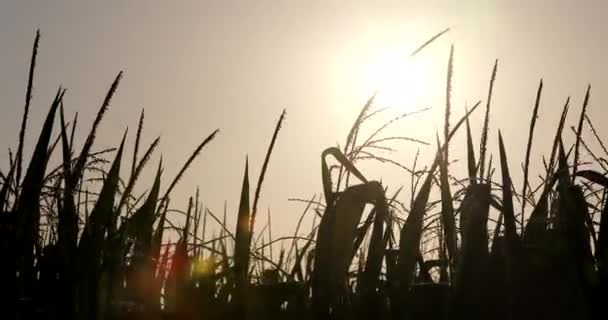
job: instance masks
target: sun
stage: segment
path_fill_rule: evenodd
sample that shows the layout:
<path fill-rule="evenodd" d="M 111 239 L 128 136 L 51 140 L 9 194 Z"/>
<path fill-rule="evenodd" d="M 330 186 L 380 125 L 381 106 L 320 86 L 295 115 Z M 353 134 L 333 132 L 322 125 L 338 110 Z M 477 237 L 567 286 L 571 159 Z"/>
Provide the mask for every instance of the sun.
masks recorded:
<path fill-rule="evenodd" d="M 374 103 L 380 106 L 410 110 L 419 109 L 427 98 L 432 94 L 431 83 L 433 71 L 432 65 L 430 60 L 417 57 L 411 57 L 403 50 L 394 50 L 385 50 L 369 60 L 370 62 L 364 65 L 363 70 L 363 77 L 367 90 L 378 93 Z"/>

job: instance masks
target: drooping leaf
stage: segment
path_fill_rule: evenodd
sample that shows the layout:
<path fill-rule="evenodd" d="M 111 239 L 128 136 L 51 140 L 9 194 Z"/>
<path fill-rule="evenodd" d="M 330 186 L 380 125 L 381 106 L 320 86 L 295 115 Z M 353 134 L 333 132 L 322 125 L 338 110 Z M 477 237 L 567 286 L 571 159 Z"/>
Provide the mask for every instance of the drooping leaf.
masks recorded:
<path fill-rule="evenodd" d="M 323 215 L 318 231 L 315 252 L 315 263 L 313 283 L 313 295 L 316 308 L 325 309 L 331 305 L 335 308 L 341 308 L 339 301 L 347 294 L 342 285 L 347 279 L 348 268 L 352 262 L 351 258 L 358 225 L 365 207 L 365 203 L 374 203 L 379 217 L 375 222 L 374 229 L 376 229 L 374 243 L 370 245 L 373 255 L 367 265 L 369 274 L 379 273 L 383 255 L 382 228 L 387 210 L 384 195 L 384 191 L 380 183 L 374 181 L 349 187 L 338 196 L 333 206 L 327 207 Z M 364 281 L 362 291 L 374 290 L 376 278 L 372 280 L 371 276 Z"/>
<path fill-rule="evenodd" d="M 328 155 L 332 155 L 346 170 L 356 176 L 360 180 L 365 183 L 367 181 L 354 165 L 350 162 L 344 154 L 337 147 L 332 147 L 324 150 L 321 157 L 322 161 L 322 179 L 325 198 L 327 207 L 332 205 L 335 199 L 334 193 L 332 189 L 331 174 L 328 166 L 327 165 L 326 159 Z"/>
<path fill-rule="evenodd" d="M 369 245 L 363 280 L 363 289 L 374 293 L 378 290 L 380 276 L 385 249 L 384 242 L 384 223 L 386 222 L 389 215 L 388 204 L 386 198 L 384 189 L 380 185 L 373 184 L 375 187 L 372 192 L 374 197 L 366 200 L 373 200 L 374 206 L 376 213 L 375 217 Z M 373 306 L 369 309 L 377 311 L 377 306 Z"/>
<path fill-rule="evenodd" d="M 575 174 L 580 177 L 586 178 L 586 179 L 602 186 L 607 189 L 608 189 L 608 177 L 596 171 L 590 170 L 584 170 L 580 171 L 577 171 Z"/>

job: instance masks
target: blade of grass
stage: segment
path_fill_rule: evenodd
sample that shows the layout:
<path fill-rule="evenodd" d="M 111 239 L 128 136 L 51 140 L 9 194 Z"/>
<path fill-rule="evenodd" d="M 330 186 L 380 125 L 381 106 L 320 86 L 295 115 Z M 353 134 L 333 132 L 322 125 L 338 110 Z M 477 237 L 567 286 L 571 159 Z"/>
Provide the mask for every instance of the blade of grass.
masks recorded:
<path fill-rule="evenodd" d="M 589 85 L 587 89 L 579 120 L 578 127 L 576 134 L 576 140 L 574 152 L 574 159 L 573 168 L 572 181 L 574 181 L 578 167 L 579 154 L 579 150 L 583 125 L 583 122 L 588 104 L 590 95 L 590 90 L 591 86 Z"/>
<path fill-rule="evenodd" d="M 268 149 L 265 158 L 260 174 L 256 188 L 253 203 L 250 220 L 250 225 L 249 230 L 253 233 L 258 203 L 260 196 L 261 189 L 264 179 L 270 158 L 278 135 L 278 133 L 285 118 L 286 112 L 284 109 L 278 121 L 274 132 Z"/>
<path fill-rule="evenodd" d="M 34 75 L 35 71 L 36 61 L 40 37 L 40 31 L 39 28 L 36 32 L 32 53 L 29 72 L 24 111 L 19 137 L 19 143 L 16 155 L 17 160 L 16 173 L 16 183 L 21 184 L 23 150 L 25 137 L 25 133 L 27 121 L 29 114 L 29 109 L 32 97 L 32 92 Z"/>
<path fill-rule="evenodd" d="M 453 70 L 453 66 L 454 46 L 452 45 L 450 49 L 450 54 L 448 64 L 447 74 L 446 97 L 446 101 L 444 125 L 444 140 L 448 141 L 447 140 L 449 133 L 450 125 L 449 121 L 451 110 L 451 98 L 452 84 Z M 443 158 L 447 163 L 449 160 L 449 148 L 446 148 L 444 152 Z"/>
<path fill-rule="evenodd" d="M 484 121 L 484 125 L 482 133 L 480 151 L 480 176 L 483 177 L 484 175 L 485 162 L 487 143 L 487 138 L 489 127 L 490 110 L 492 94 L 493 94 L 493 89 L 496 77 L 498 61 L 496 59 L 493 69 L 489 87 L 488 96 L 486 104 L 486 111 Z"/>
<path fill-rule="evenodd" d="M 416 55 L 429 45 L 439 38 L 440 37 L 449 31 L 450 31 L 450 28 L 447 28 L 442 31 L 438 33 L 432 37 L 420 46 L 410 54 L 410 56 L 414 56 Z"/>
<path fill-rule="evenodd" d="M 192 154 L 187 160 L 173 180 L 169 186 L 165 193 L 161 199 L 161 206 L 158 208 L 163 207 L 163 203 L 167 201 L 169 195 L 178 182 L 194 160 L 196 159 L 202 150 L 208 143 L 212 141 L 219 132 L 219 128 L 214 131 L 208 137 L 204 139 L 200 145 L 196 148 Z"/>
<path fill-rule="evenodd" d="M 527 197 L 526 193 L 528 184 L 529 164 L 532 146 L 534 131 L 536 123 L 538 116 L 538 112 L 540 104 L 541 95 L 543 87 L 543 82 L 541 78 L 538 88 L 533 112 L 529 129 L 528 141 L 527 143 L 525 160 L 524 167 L 524 180 L 522 192 L 523 202 L 522 200 L 521 216 L 522 236 L 525 217 L 525 209 L 527 201 L 526 202 Z"/>
<path fill-rule="evenodd" d="M 137 163 L 137 159 L 140 141 L 143 128 L 144 118 L 144 109 L 142 109 L 140 117 L 137 131 L 136 136 L 134 148 L 133 155 L 131 170 L 131 174 L 132 176 L 135 172 L 136 165 Z"/>
<path fill-rule="evenodd" d="M 73 169 L 70 182 L 67 184 L 66 188 L 70 190 L 74 189 L 82 177 L 89 154 L 96 136 L 97 129 L 104 115 L 107 110 L 111 100 L 117 89 L 124 72 L 120 71 L 113 82 L 103 101 L 102 105 L 97 114 L 90 132 L 86 139 L 84 145 Z"/>
<path fill-rule="evenodd" d="M 249 229 L 250 213 L 249 187 L 248 168 L 248 160 L 246 158 L 245 167 L 238 212 L 236 233 L 234 259 L 235 283 L 235 301 L 237 308 L 240 308 L 239 312 L 243 312 L 243 305 L 246 294 L 245 289 L 246 291 L 247 272 L 249 268 L 249 254 L 251 238 L 251 230 Z"/>

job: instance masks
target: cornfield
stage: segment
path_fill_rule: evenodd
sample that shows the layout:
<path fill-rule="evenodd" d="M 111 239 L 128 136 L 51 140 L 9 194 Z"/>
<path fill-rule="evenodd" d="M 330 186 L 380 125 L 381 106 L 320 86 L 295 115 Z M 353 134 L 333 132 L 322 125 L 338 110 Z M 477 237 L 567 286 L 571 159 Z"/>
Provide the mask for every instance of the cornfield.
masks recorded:
<path fill-rule="evenodd" d="M 121 80 L 122 72 L 113 80 L 80 151 L 73 142 L 78 118 L 65 119 L 63 103 L 65 89 L 59 88 L 47 114 L 29 164 L 22 159 L 39 39 L 37 32 L 33 48 L 22 124 L 16 153 L 10 155 L 8 171 L 0 173 L 0 281 L 3 293 L 0 310 L 3 319 L 436 319 L 607 319 L 608 308 L 602 299 L 608 291 L 608 152 L 586 112 L 591 92 L 589 86 L 577 124 L 571 128 L 576 142 L 569 146 L 562 143 L 570 101 L 565 102 L 549 157 L 544 157 L 542 183 L 532 186 L 528 176 L 543 85 L 540 81 L 530 122 L 522 186 L 513 184 L 506 144 L 499 133 L 498 165 L 494 166 L 487 150 L 492 91 L 498 68 L 494 65 L 486 101 L 478 102 L 451 126 L 452 53 L 448 63 L 444 130 L 437 138 L 434 160 L 422 168 L 410 167 L 412 203 L 405 204 L 403 187 L 390 194 L 382 182 L 367 180 L 356 164 L 362 160 L 393 161 L 374 153 L 394 140 L 422 141 L 400 136 L 383 137 L 380 132 L 399 119 L 393 119 L 365 138 L 362 125 L 382 110 L 374 110 L 374 96 L 363 106 L 342 147 L 328 147 L 321 155 L 322 196 L 298 200 L 306 205 L 293 236 L 272 239 L 269 214 L 266 228 L 254 233 L 263 182 L 286 112 L 280 115 L 254 190 L 249 184 L 249 162 L 245 162 L 236 226 L 227 226 L 225 211 L 223 220 L 202 204 L 198 189 L 183 212 L 172 207 L 170 199 L 175 185 L 218 133 L 217 129 L 204 138 L 172 180 L 164 176 L 162 160 L 158 163 L 153 184 L 142 194 L 134 194 L 135 185 L 160 143 L 159 137 L 140 154 L 144 122 L 143 110 L 135 136 L 132 163 L 124 165 L 126 131 L 119 147 L 93 152 L 97 129 Z M 450 139 L 464 130 L 466 135 L 467 175 L 458 178 L 450 173 Z M 468 116 L 485 106 L 485 119 L 477 151 Z M 583 130 L 590 130 L 602 149 L 594 152 L 582 137 Z M 302 235 L 301 222 L 308 213 L 314 215 L 313 227 Z M 176 226 L 169 218 L 178 215 L 185 217 L 183 226 Z M 54 168 L 49 158 L 59 152 L 62 161 Z M 208 232 L 211 221 L 221 226 L 220 234 Z M 278 258 L 272 254 L 273 244 L 282 243 Z M 414 55 L 442 35 L 443 31 L 415 51 Z M 594 160 L 580 161 L 583 149 Z M 179 235 L 178 241 L 167 241 L 169 232 Z M 263 232 L 268 232 L 267 242 L 258 243 Z M 53 128 L 57 117 L 61 128 Z"/>

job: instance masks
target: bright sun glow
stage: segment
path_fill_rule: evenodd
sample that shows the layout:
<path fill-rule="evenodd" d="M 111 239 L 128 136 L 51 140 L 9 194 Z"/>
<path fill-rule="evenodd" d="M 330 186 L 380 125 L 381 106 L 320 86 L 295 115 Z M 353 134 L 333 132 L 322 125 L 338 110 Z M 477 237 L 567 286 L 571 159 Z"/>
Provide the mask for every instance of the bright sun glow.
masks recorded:
<path fill-rule="evenodd" d="M 379 106 L 386 107 L 393 107 L 410 110 L 413 110 L 425 107 L 420 104 L 431 95 L 431 77 L 433 69 L 430 60 L 426 60 L 416 57 L 411 57 L 405 52 L 398 50 L 387 51 L 370 60 L 371 62 L 364 67 L 363 71 L 367 89 L 378 93 L 375 102 Z"/>

